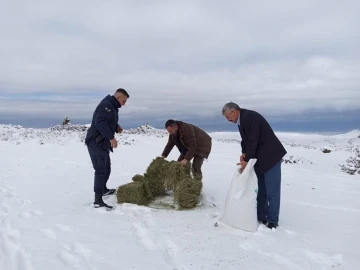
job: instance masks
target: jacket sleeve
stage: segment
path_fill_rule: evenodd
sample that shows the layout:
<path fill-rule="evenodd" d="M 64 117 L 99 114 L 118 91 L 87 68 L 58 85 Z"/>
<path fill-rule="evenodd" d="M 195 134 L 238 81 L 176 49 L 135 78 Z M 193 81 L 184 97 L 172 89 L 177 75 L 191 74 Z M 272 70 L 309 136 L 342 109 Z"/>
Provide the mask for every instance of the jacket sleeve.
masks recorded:
<path fill-rule="evenodd" d="M 185 159 L 189 161 L 193 158 L 197 149 L 197 144 L 195 130 L 194 128 L 190 128 L 186 131 L 188 132 L 184 132 L 184 140 L 186 143 L 188 147 L 188 150 L 184 158 Z"/>
<path fill-rule="evenodd" d="M 116 127 L 116 133 L 118 133 L 119 124 L 117 124 Z"/>
<path fill-rule="evenodd" d="M 172 139 L 170 134 L 169 137 L 168 142 L 163 151 L 162 156 L 167 157 L 175 145 L 174 141 Z"/>
<path fill-rule="evenodd" d="M 243 140 L 241 140 L 241 142 L 242 154 L 246 153 L 246 148 Z"/>
<path fill-rule="evenodd" d="M 110 111 L 109 112 L 105 109 L 106 105 L 102 105 L 98 110 L 95 116 L 95 125 L 96 127 L 99 131 L 101 135 L 109 140 L 112 140 L 114 137 L 114 135 L 110 128 L 108 124 L 112 117 L 113 113 L 114 112 Z"/>
<path fill-rule="evenodd" d="M 259 122 L 255 119 L 256 120 L 252 120 L 243 127 L 246 129 L 248 140 L 246 151 L 246 155 L 244 159 L 247 162 L 251 159 L 255 158 L 256 151 L 258 144 L 260 128 Z"/>

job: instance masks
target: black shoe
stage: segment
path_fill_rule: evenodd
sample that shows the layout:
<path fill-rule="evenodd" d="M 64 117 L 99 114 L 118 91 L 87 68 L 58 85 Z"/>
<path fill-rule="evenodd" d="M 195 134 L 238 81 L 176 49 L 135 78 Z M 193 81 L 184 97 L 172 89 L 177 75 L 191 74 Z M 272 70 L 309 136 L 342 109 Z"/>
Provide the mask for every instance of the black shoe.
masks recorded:
<path fill-rule="evenodd" d="M 103 196 L 112 195 L 115 193 L 116 189 L 108 189 L 104 190 Z"/>
<path fill-rule="evenodd" d="M 265 220 L 259 221 L 261 220 L 257 221 L 261 223 L 266 226 L 267 226 L 267 221 Z"/>
<path fill-rule="evenodd" d="M 268 223 L 267 226 L 269 229 L 275 228 L 275 230 L 278 225 L 279 224 L 274 223 Z"/>
<path fill-rule="evenodd" d="M 101 194 L 95 194 L 95 201 L 93 205 L 94 205 L 94 208 L 98 208 L 105 207 L 107 211 L 108 210 L 111 210 L 115 207 L 107 205 L 102 199 L 102 198 Z"/>
<path fill-rule="evenodd" d="M 94 203 L 94 208 L 98 208 L 105 207 L 107 211 L 108 210 L 111 210 L 115 207 L 106 204 L 105 202 L 100 202 L 98 203 Z"/>

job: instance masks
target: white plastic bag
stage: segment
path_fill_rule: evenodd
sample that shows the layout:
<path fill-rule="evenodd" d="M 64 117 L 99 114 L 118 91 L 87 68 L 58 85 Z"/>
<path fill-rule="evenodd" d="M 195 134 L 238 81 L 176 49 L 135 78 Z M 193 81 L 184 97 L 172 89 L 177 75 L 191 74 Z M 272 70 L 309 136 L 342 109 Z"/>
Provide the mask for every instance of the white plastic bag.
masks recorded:
<path fill-rule="evenodd" d="M 244 171 L 241 174 L 239 168 L 235 173 L 229 190 L 225 202 L 219 221 L 229 226 L 239 229 L 252 232 L 256 231 L 258 229 L 257 210 L 257 200 L 256 202 L 258 186 L 257 177 L 254 168 L 257 159 L 250 159 Z"/>

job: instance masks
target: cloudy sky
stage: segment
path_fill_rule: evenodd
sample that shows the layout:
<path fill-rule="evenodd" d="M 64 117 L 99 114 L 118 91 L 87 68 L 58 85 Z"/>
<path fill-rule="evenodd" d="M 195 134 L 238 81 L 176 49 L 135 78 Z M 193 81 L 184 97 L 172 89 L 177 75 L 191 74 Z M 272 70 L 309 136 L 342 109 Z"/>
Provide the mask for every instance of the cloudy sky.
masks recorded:
<path fill-rule="evenodd" d="M 58 1 L 2 1 L 0 12 L 0 123 L 10 123 L 28 126 L 47 126 L 60 123 L 66 115 L 77 123 L 90 123 L 93 110 L 103 97 L 121 87 L 129 91 L 130 100 L 120 111 L 120 123 L 128 127 L 144 122 L 162 126 L 165 119 L 172 118 L 181 119 L 207 125 L 232 127 L 221 117 L 222 105 L 229 101 L 237 102 L 241 107 L 256 110 L 267 116 L 275 126 L 282 122 L 282 127 L 307 126 L 320 126 L 331 129 L 342 127 L 346 129 L 360 128 L 360 30 L 360 1 L 276 1 L 213 1 L 144 1 L 96 0 Z"/>

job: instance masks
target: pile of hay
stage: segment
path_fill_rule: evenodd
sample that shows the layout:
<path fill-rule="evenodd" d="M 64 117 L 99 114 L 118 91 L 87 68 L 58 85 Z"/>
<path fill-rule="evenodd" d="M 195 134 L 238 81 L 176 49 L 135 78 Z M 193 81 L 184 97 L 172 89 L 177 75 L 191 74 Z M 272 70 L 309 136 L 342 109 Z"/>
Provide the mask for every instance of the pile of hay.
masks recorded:
<path fill-rule="evenodd" d="M 173 192 L 174 196 L 173 205 L 168 205 L 168 208 L 190 209 L 196 207 L 199 201 L 202 188 L 202 182 L 193 178 L 191 174 L 191 166 L 190 162 L 185 166 L 181 166 L 179 162 L 173 161 L 168 161 L 160 157 L 157 157 L 152 161 L 143 176 L 138 174 L 132 178 L 133 182 L 120 186 L 117 191 L 117 199 L 118 203 L 129 203 L 141 205 L 148 205 L 152 202 L 161 197 L 168 197 Z"/>

